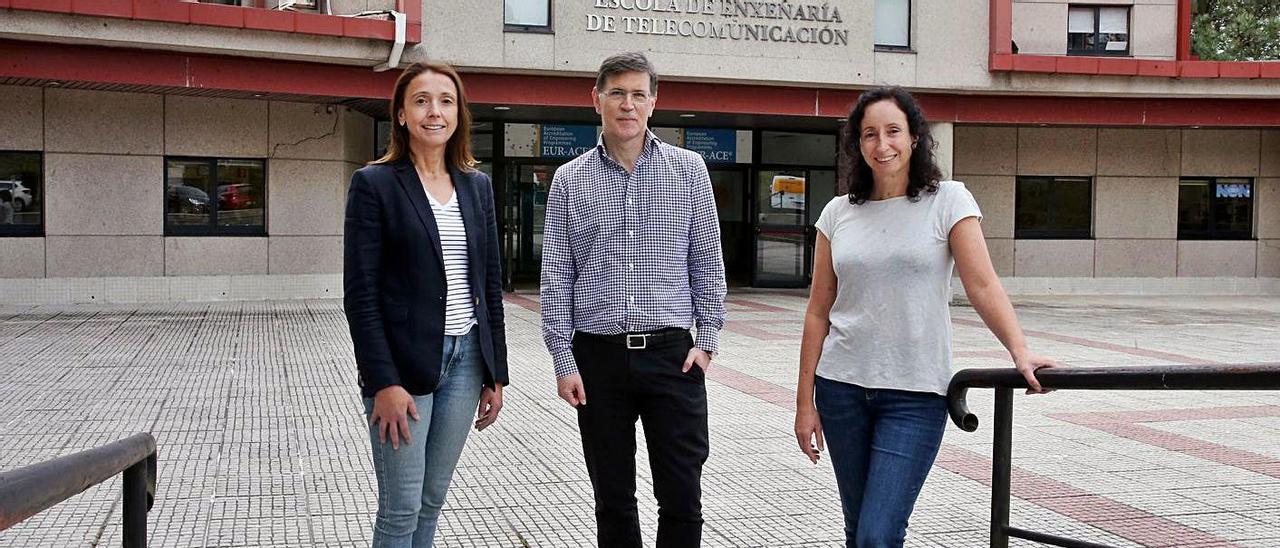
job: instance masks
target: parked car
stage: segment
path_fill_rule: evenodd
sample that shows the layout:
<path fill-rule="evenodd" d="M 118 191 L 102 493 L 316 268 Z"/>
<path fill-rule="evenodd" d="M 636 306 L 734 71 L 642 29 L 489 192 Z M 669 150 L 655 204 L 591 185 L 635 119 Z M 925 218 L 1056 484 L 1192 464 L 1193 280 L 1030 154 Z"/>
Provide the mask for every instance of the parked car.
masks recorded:
<path fill-rule="evenodd" d="M 260 193 L 254 185 L 246 183 L 231 184 L 217 186 L 219 210 L 230 210 L 249 209 L 257 207 L 261 201 Z"/>
<path fill-rule="evenodd" d="M 9 190 L 12 197 L 12 206 L 15 212 L 22 212 L 34 202 L 34 196 L 30 189 L 25 186 L 21 180 L 15 179 L 9 180 L 0 180 L 0 190 Z"/>
<path fill-rule="evenodd" d="M 209 197 L 203 190 L 189 185 L 178 184 L 167 186 L 167 200 L 169 213 L 204 214 L 209 213 Z"/>

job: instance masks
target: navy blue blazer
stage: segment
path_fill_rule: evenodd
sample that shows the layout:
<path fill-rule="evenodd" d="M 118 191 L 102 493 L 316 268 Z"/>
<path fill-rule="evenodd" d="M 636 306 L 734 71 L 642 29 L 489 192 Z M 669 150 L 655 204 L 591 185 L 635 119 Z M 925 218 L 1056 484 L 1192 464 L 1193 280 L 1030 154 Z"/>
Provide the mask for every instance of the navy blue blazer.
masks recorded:
<path fill-rule="evenodd" d="M 442 359 L 447 284 L 445 279 L 439 231 L 428 199 L 413 164 L 406 160 L 394 163 L 369 165 L 354 172 L 348 192 L 344 228 L 344 306 L 352 337 L 362 393 L 367 398 L 389 385 L 400 385 L 413 395 L 431 394 L 438 386 Z M 479 171 L 465 172 L 449 169 L 459 203 L 467 237 L 470 284 L 486 371 L 485 385 L 508 384 L 507 360 L 498 237 L 491 178 Z"/>

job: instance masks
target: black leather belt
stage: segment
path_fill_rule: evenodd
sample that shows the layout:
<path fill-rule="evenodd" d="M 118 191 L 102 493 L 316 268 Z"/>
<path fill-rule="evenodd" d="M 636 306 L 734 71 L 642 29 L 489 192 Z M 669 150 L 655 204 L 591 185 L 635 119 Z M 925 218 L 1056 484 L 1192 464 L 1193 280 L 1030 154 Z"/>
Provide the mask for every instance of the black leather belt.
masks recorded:
<path fill-rule="evenodd" d="M 612 344 L 625 345 L 628 350 L 644 350 L 648 345 L 684 337 L 689 334 L 689 330 L 684 328 L 676 328 L 672 327 L 648 332 L 640 332 L 610 335 L 602 335 L 579 331 L 575 333 L 575 337 L 582 337 Z"/>

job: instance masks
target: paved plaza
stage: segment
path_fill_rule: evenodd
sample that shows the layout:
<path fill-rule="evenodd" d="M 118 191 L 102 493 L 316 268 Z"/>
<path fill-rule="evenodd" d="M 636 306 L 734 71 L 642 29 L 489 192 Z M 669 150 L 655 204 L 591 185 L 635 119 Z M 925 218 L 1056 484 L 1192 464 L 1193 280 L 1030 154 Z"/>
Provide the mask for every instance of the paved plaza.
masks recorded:
<path fill-rule="evenodd" d="M 159 443 L 158 496 L 148 521 L 152 546 L 368 546 L 376 492 L 350 342 L 339 300 L 125 305 L 0 307 L 0 471 L 101 445 L 140 431 L 153 432 Z M 1060 391 L 1049 396 L 1016 396 L 1012 524 L 1115 546 L 1280 546 L 1280 392 Z M 805 297 L 799 292 L 731 293 L 727 329 L 708 381 L 712 453 L 703 477 L 706 547 L 838 546 L 842 538 L 840 510 L 829 459 L 812 466 L 798 450 L 792 428 L 798 347 Z M 511 382 L 499 423 L 469 439 L 443 516 L 437 545 L 453 547 L 590 546 L 594 528 L 590 486 L 584 470 L 574 414 L 555 394 L 551 363 L 541 341 L 536 293 L 507 295 Z M 1018 298 L 1017 307 L 1033 349 L 1074 367 L 1280 361 L 1280 298 L 1126 298 Z M 989 507 L 991 392 L 974 389 L 969 402 L 984 424 L 973 434 L 951 427 L 910 524 L 908 547 L 985 546 Z M 1 533 L 1 547 L 119 546 L 122 533 L 119 476 Z M 1008 366 L 1007 358 L 970 307 L 953 308 L 957 367 Z M 643 442 L 637 456 L 641 520 L 651 546 L 657 517 Z"/>

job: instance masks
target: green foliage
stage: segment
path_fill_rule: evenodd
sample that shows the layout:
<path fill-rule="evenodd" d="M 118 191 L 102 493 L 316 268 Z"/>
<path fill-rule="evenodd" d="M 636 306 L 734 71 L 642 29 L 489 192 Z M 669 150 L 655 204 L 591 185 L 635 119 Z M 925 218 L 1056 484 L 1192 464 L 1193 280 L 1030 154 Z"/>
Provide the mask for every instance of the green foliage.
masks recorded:
<path fill-rule="evenodd" d="M 1234 60 L 1243 61 L 1280 60 L 1280 0 L 1196 0 L 1196 10 L 1192 25 L 1192 52 L 1204 60 Z"/>

